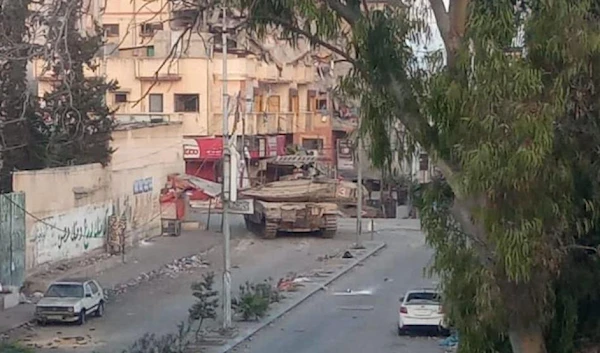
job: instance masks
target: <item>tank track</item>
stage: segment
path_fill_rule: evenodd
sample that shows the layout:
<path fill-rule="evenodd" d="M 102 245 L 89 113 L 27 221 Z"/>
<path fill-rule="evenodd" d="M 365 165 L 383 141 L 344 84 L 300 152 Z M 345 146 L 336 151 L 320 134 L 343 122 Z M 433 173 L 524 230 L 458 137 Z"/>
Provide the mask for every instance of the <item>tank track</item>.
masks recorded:
<path fill-rule="evenodd" d="M 277 223 L 273 223 L 271 222 L 265 221 L 263 232 L 263 238 L 268 239 L 273 239 L 277 237 L 278 225 Z"/>
<path fill-rule="evenodd" d="M 324 216 L 325 220 L 325 228 L 322 229 L 322 237 L 325 238 L 333 238 L 335 235 L 337 231 L 337 215 L 326 215 Z"/>

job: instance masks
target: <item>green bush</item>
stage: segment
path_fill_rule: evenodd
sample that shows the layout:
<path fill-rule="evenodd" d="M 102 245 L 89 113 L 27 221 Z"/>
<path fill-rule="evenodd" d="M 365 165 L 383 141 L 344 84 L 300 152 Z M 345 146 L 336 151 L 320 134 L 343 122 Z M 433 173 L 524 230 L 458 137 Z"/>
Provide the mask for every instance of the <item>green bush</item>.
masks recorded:
<path fill-rule="evenodd" d="M 195 338 L 198 340 L 204 321 L 208 319 L 216 319 L 219 300 L 218 299 L 218 291 L 213 289 L 215 276 L 213 272 L 210 272 L 202 276 L 202 281 L 193 283 L 191 287 L 193 291 L 193 296 L 198 299 L 189 310 L 189 321 L 191 324 L 196 323 Z"/>
<path fill-rule="evenodd" d="M 238 297 L 232 300 L 232 304 L 233 308 L 237 314 L 241 315 L 243 321 L 258 320 L 264 317 L 268 311 L 271 303 L 279 302 L 282 298 L 280 294 L 273 286 L 269 280 L 266 280 L 261 283 L 252 283 L 247 281 L 245 284 L 240 286 Z"/>
<path fill-rule="evenodd" d="M 26 348 L 21 346 L 17 344 L 7 343 L 0 343 L 0 352 L 3 353 L 34 353 L 34 350 L 30 348 Z"/>

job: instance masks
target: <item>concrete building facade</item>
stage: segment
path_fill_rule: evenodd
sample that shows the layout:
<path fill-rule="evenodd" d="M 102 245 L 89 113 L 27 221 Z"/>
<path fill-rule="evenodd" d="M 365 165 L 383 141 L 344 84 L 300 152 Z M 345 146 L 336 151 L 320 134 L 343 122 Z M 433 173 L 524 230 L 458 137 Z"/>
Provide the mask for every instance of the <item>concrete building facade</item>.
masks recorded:
<path fill-rule="evenodd" d="M 195 20 L 196 13 L 192 8 L 174 7 L 175 2 L 163 0 L 152 1 L 90 0 L 90 16 L 82 22 L 90 26 L 93 19 L 102 26 L 107 43 L 99 60 L 99 69 L 91 74 L 118 80 L 119 89 L 106 97 L 108 105 L 117 109 L 115 116 L 121 130 L 113 136 L 116 151 L 113 164 L 150 157 L 168 160 L 182 158 L 191 165 L 188 172 L 210 163 L 202 158 L 203 154 L 189 148 L 192 141 L 222 138 L 223 60 L 221 35 L 210 29 L 214 23 L 219 23 L 218 14 L 201 15 L 201 20 Z M 321 90 L 312 51 L 307 44 L 293 48 L 270 36 L 258 42 L 241 34 L 232 36 L 228 43 L 227 74 L 230 117 L 229 132 L 242 136 L 246 148 L 259 159 L 270 156 L 273 152 L 265 153 L 270 141 L 284 141 L 284 148 L 274 148 L 276 154 L 285 151 L 285 146 L 296 144 L 333 162 L 336 154 L 326 93 Z M 42 70 L 42 63 L 37 63 L 32 70 L 38 84 L 38 94 L 50 90 L 52 86 L 52 74 Z M 146 132 L 130 132 L 134 129 L 153 130 Z M 156 132 L 166 130 L 166 136 Z M 197 141 L 196 150 L 202 148 Z M 191 27 L 197 30 L 187 31 Z"/>

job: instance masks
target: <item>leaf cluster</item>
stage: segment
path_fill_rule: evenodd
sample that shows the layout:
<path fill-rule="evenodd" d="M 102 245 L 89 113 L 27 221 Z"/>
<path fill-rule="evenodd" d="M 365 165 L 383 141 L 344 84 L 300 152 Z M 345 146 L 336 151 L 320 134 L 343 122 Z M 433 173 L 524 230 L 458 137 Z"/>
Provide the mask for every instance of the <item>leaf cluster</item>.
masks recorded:
<path fill-rule="evenodd" d="M 247 281 L 239 287 L 239 293 L 237 297 L 232 300 L 232 306 L 236 313 L 240 314 L 243 321 L 255 320 L 257 321 L 264 317 L 268 311 L 271 304 L 280 301 L 282 297 L 278 290 L 273 285 L 269 279 L 259 283 L 254 283 Z"/>

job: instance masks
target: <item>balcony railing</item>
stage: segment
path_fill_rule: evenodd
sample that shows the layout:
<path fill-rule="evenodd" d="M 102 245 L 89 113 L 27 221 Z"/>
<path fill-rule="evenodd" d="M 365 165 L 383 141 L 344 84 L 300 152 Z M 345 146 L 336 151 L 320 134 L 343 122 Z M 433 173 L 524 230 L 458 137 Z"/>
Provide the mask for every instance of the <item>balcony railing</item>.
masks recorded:
<path fill-rule="evenodd" d="M 158 58 L 140 58 L 135 61 L 135 74 L 136 78 L 142 81 L 178 81 L 182 79 L 179 69 L 179 61 L 170 62 L 163 66 L 164 59 Z"/>
<path fill-rule="evenodd" d="M 135 124 L 154 124 L 167 123 L 175 121 L 169 114 L 161 113 L 115 113 L 114 116 L 115 123 L 119 126 L 123 126 Z"/>
<path fill-rule="evenodd" d="M 254 112 L 245 116 L 245 123 L 239 122 L 235 128 L 236 134 L 257 135 L 291 134 L 305 131 L 299 121 L 300 114 L 296 113 L 280 112 L 273 113 L 261 112 Z M 212 114 L 213 117 L 209 125 L 209 135 L 218 135 L 222 134 L 222 114 Z M 233 131 L 234 127 L 234 115 L 229 116 L 229 132 Z"/>

